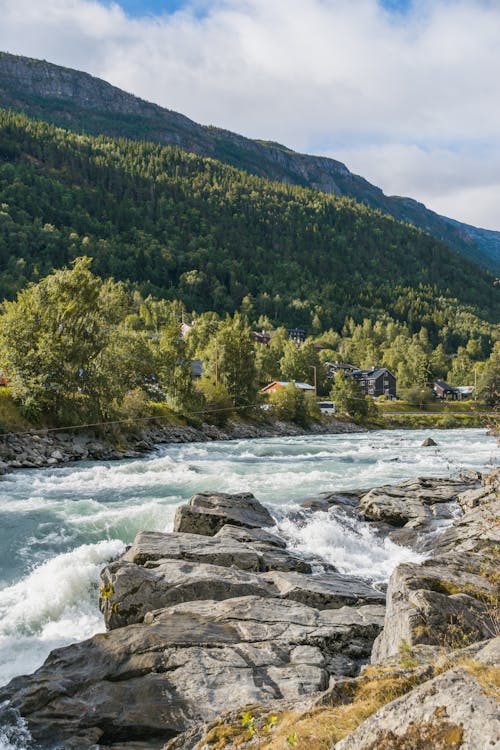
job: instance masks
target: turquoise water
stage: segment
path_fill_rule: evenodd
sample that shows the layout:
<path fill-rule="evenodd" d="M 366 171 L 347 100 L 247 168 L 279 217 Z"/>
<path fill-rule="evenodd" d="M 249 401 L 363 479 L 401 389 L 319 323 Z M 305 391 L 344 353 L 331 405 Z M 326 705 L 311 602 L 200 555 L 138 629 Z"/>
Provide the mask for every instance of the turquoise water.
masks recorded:
<path fill-rule="evenodd" d="M 367 529 L 360 529 L 331 514 L 321 514 L 305 528 L 296 526 L 290 514 L 299 501 L 326 491 L 373 486 L 425 475 L 446 476 L 457 474 L 461 468 L 482 470 L 498 463 L 498 444 L 482 430 L 426 430 L 314 436 L 161 446 L 148 458 L 115 462 L 87 462 L 56 469 L 19 471 L 0 480 L 0 685 L 18 674 L 35 670 L 54 647 L 85 638 L 102 629 L 102 620 L 97 608 L 99 571 L 108 560 L 120 553 L 140 529 L 170 531 L 176 506 L 199 490 L 250 491 L 271 507 L 279 518 L 282 529 L 302 553 L 318 552 L 345 571 L 384 581 L 398 561 L 415 558 L 409 550 L 376 540 Z M 420 448 L 421 441 L 430 434 L 439 444 L 437 448 Z"/>

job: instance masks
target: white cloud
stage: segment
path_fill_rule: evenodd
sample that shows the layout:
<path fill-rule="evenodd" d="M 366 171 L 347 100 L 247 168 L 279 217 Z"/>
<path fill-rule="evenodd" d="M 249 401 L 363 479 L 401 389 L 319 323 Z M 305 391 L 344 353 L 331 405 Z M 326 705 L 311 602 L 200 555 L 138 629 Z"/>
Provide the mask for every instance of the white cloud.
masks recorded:
<path fill-rule="evenodd" d="M 156 18 L 131 19 L 118 7 L 83 0 L 0 0 L 0 48 L 86 70 L 145 98 L 184 113 L 200 122 L 215 124 L 255 137 L 274 139 L 303 151 L 327 151 L 388 191 L 409 195 L 457 218 L 500 229 L 498 213 L 500 150 L 500 99 L 497 94 L 500 77 L 500 4 L 495 0 L 415 0 L 409 14 L 390 14 L 372 0 L 214 0 L 202 17 L 192 9 Z"/>

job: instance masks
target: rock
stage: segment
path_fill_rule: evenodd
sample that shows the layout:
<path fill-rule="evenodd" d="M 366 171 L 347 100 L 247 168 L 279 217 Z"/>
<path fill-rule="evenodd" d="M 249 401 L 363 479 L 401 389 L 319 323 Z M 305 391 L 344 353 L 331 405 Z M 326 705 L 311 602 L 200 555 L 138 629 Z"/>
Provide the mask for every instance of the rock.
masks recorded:
<path fill-rule="evenodd" d="M 199 493 L 191 498 L 188 503 L 179 507 L 176 512 L 173 531 L 213 536 L 227 523 L 248 528 L 257 528 L 273 526 L 275 522 L 270 514 L 258 500 L 250 493 L 240 493 L 232 495 L 224 493 Z"/>
<path fill-rule="evenodd" d="M 384 630 L 374 643 L 371 662 L 376 663 L 390 657 L 397 655 L 403 641 L 411 646 L 418 644 L 440 645 L 451 649 L 491 636 L 491 624 L 486 599 L 494 593 L 494 587 L 479 573 L 483 561 L 481 556 L 466 556 L 450 555 L 427 560 L 420 564 L 403 564 L 398 566 L 390 578 L 387 596 L 387 609 Z"/>
<path fill-rule="evenodd" d="M 36 742 L 89 747 L 93 744 L 108 745 L 126 740 L 164 742 L 197 723 L 213 719 L 230 704 L 238 707 L 283 698 L 294 699 L 325 689 L 329 682 L 331 666 L 339 653 L 358 662 L 369 653 L 373 638 L 382 626 L 383 607 L 375 606 L 318 611 L 297 602 L 248 596 L 228 600 L 188 602 L 147 614 L 144 624 L 131 625 L 52 652 L 42 667 L 31 676 L 16 678 L 0 691 L 0 710 L 7 711 L 5 701 L 22 715 Z"/>
<path fill-rule="evenodd" d="M 311 566 L 304 560 L 291 554 L 288 550 L 264 542 L 240 542 L 222 537 L 204 537 L 196 534 L 178 533 L 167 534 L 156 532 L 141 532 L 136 537 L 132 545 L 124 554 L 121 559 L 125 561 L 152 568 L 157 566 L 160 561 L 174 559 L 205 563 L 255 572 L 266 572 L 270 570 L 295 571 L 305 573 L 311 572 Z"/>
<path fill-rule="evenodd" d="M 426 447 L 437 446 L 438 444 L 437 442 L 432 439 L 434 438 L 428 437 L 421 443 L 421 447 Z"/>
<path fill-rule="evenodd" d="M 406 695 L 391 702 L 362 723 L 360 727 L 346 738 L 334 745 L 334 750 L 408 750 L 416 748 L 439 750 L 476 750 L 500 747 L 500 721 L 497 702 L 494 697 L 487 695 L 477 680 L 465 669 L 455 668 L 424 683 Z"/>
<path fill-rule="evenodd" d="M 279 572 L 274 571 L 260 576 L 271 582 L 282 597 L 303 603 L 320 610 L 337 608 L 347 605 L 355 605 L 376 603 L 385 604 L 385 594 L 376 590 L 361 579 L 336 573 L 331 573 L 319 575 L 304 575 L 299 573 Z"/>
<path fill-rule="evenodd" d="M 9 465 L 5 462 L 4 461 L 0 461 L 0 476 L 3 475 L 9 471 Z"/>
<path fill-rule="evenodd" d="M 248 542 L 257 547 L 259 544 L 268 545 L 285 549 L 286 545 L 286 541 L 276 534 L 269 532 L 264 529 L 256 528 L 250 529 L 226 524 L 216 534 L 217 539 L 222 540 L 240 542 Z"/>
<path fill-rule="evenodd" d="M 410 527 L 419 532 L 433 530 L 433 520 L 451 520 L 456 516 L 455 509 L 449 504 L 457 501 L 460 494 L 472 488 L 478 488 L 478 479 L 468 478 L 456 480 L 420 478 L 415 480 L 410 480 L 395 486 L 385 486 L 373 489 L 363 495 L 358 506 L 358 510 L 366 520 L 381 522 L 397 527 Z"/>
<path fill-rule="evenodd" d="M 230 568 L 208 564 L 187 562 L 183 560 L 166 560 L 151 568 L 120 561 L 112 562 L 101 573 L 102 584 L 99 605 L 104 616 L 106 627 L 112 629 L 136 623 L 142 622 L 146 613 L 181 602 L 208 599 L 219 600 L 249 595 L 262 596 L 277 596 L 278 592 L 271 582 L 260 576 L 234 568 Z"/>
<path fill-rule="evenodd" d="M 500 635 L 487 642 L 488 643 L 475 654 L 474 659 L 479 662 L 493 666 L 500 666 Z"/>

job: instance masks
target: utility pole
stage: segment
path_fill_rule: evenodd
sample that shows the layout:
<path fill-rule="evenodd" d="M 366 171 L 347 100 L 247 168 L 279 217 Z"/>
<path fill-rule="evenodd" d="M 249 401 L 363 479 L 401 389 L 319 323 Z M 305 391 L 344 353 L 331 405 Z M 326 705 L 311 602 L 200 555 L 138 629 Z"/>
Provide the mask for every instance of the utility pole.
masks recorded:
<path fill-rule="evenodd" d="M 313 369 L 314 373 L 314 393 L 317 398 L 317 367 L 313 365 L 308 367 L 310 368 L 308 369 Z"/>

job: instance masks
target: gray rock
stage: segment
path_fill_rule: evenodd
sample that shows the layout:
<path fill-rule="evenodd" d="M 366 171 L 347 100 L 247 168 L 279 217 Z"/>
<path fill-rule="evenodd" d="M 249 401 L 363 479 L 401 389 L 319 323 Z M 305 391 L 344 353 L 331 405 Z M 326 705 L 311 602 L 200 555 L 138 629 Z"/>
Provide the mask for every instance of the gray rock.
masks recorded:
<path fill-rule="evenodd" d="M 487 642 L 487 644 L 476 653 L 474 657 L 476 661 L 493 666 L 500 666 L 500 635 Z"/>
<path fill-rule="evenodd" d="M 320 610 L 338 608 L 346 605 L 375 604 L 385 604 L 385 594 L 376 590 L 361 579 L 334 572 L 320 575 L 305 575 L 298 573 L 272 571 L 261 576 L 271 582 L 283 598 L 291 599 L 305 604 Z"/>
<path fill-rule="evenodd" d="M 384 630 L 374 643 L 371 662 L 375 663 L 398 654 L 403 640 L 411 646 L 418 644 L 440 645 L 449 649 L 461 647 L 471 642 L 491 637 L 492 622 L 485 599 L 494 592 L 493 587 L 480 573 L 483 560 L 480 555 L 451 555 L 430 559 L 421 564 L 403 564 L 398 566 L 390 578 L 387 594 L 387 609 Z"/>
<path fill-rule="evenodd" d="M 434 438 L 428 437 L 421 443 L 421 447 L 426 447 L 437 446 L 438 444 L 437 442 L 432 439 Z"/>
<path fill-rule="evenodd" d="M 259 528 L 273 526 L 274 520 L 264 506 L 250 493 L 240 493 L 231 495 L 224 493 L 207 493 L 196 494 L 188 502 L 177 509 L 174 522 L 174 531 L 212 536 L 216 534 L 225 524 L 250 528 Z"/>
<path fill-rule="evenodd" d="M 107 628 L 111 629 L 141 622 L 147 612 L 182 602 L 208 599 L 219 600 L 249 595 L 264 596 L 276 596 L 278 592 L 271 582 L 258 575 L 238 569 L 200 563 L 187 562 L 183 560 L 164 560 L 152 569 L 119 560 L 108 565 L 101 573 L 102 586 L 99 604 Z"/>
<path fill-rule="evenodd" d="M 263 545 L 277 547 L 284 549 L 286 548 L 286 541 L 279 536 L 264 529 L 256 528 L 252 529 L 226 524 L 219 530 L 215 536 L 219 540 L 253 543 L 256 546 L 260 544 Z"/>
<path fill-rule="evenodd" d="M 254 572 L 266 572 L 270 570 L 296 571 L 306 573 L 311 572 L 311 567 L 307 562 L 283 549 L 270 544 L 233 541 L 218 537 L 205 537 L 195 534 L 179 533 L 165 534 L 157 532 L 141 532 L 136 537 L 133 544 L 122 556 L 122 560 L 149 567 L 155 567 L 162 561 L 169 559 L 178 559 L 236 568 Z"/>
<path fill-rule="evenodd" d="M 432 748 L 436 750 L 486 750 L 500 747 L 500 719 L 497 701 L 486 693 L 474 677 L 464 669 L 457 668 L 449 671 L 427 682 L 385 706 L 361 724 L 359 728 L 345 739 L 335 744 L 334 750 L 397 750 L 405 748 Z"/>
<path fill-rule="evenodd" d="M 330 665 L 339 653 L 357 661 L 368 655 L 373 638 L 382 626 L 384 608 L 377 606 L 318 611 L 296 602 L 250 596 L 222 601 L 188 602 L 147 614 L 144 623 L 117 629 L 71 646 L 53 651 L 43 666 L 33 676 L 17 678 L 0 691 L 0 706 L 5 700 L 23 716 L 34 737 L 38 742 L 88 747 L 93 744 L 112 745 L 125 739 L 166 741 L 197 723 L 213 719 L 230 704 L 238 707 L 282 698 L 293 699 L 325 689 L 329 684 Z"/>

